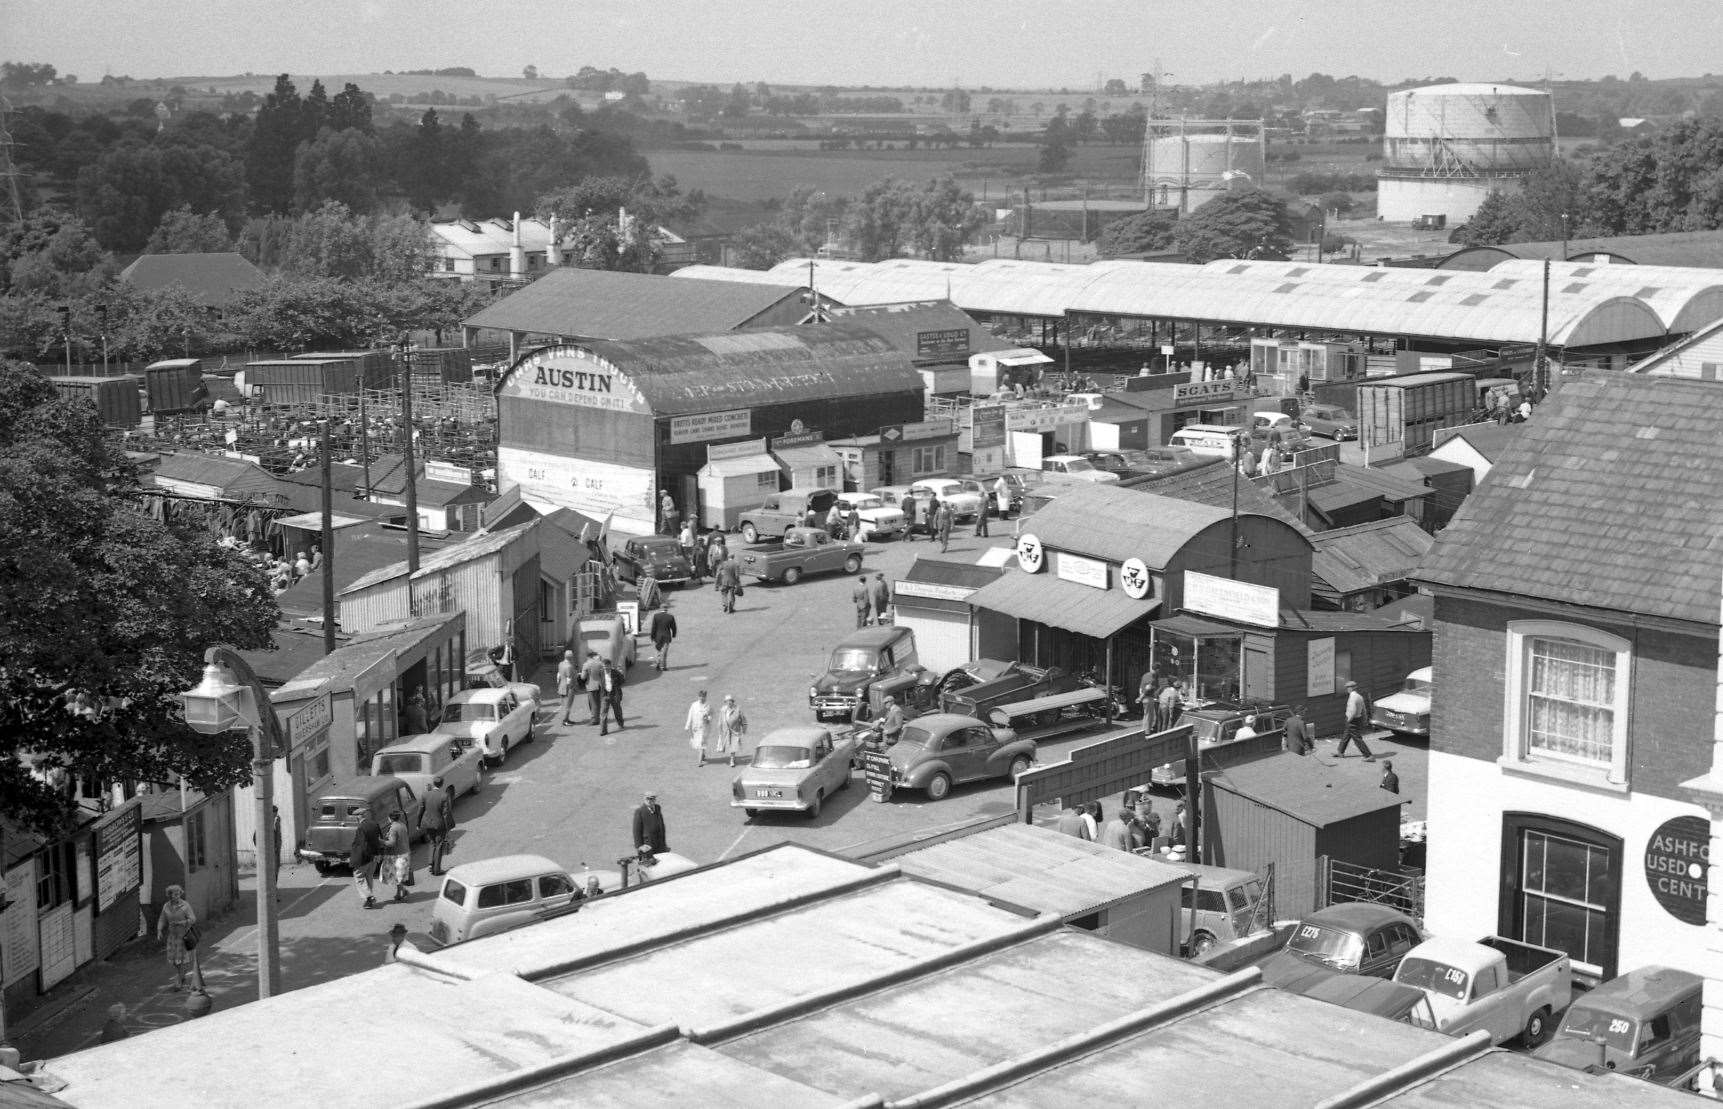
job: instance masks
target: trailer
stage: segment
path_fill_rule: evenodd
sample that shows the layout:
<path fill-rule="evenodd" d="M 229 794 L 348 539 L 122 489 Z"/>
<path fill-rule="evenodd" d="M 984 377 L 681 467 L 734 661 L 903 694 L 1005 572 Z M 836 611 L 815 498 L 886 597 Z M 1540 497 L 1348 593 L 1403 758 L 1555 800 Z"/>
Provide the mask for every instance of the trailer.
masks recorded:
<path fill-rule="evenodd" d="M 1430 372 L 1368 381 L 1358 385 L 1356 413 L 1359 421 L 1360 442 L 1366 449 L 1399 446 L 1401 453 L 1407 456 L 1426 454 L 1432 449 L 1435 429 L 1467 422 L 1476 401 L 1476 383 L 1473 375 L 1456 372 Z"/>
<path fill-rule="evenodd" d="M 352 350 L 348 351 L 309 352 L 290 356 L 296 361 L 336 362 L 345 361 L 353 364 L 362 387 L 366 389 L 388 389 L 396 386 L 396 368 L 392 353 L 386 350 Z"/>
<path fill-rule="evenodd" d="M 150 414 L 163 414 L 190 411 L 207 398 L 207 392 L 202 390 L 203 372 L 201 360 L 193 358 L 156 361 L 144 369 L 145 394 Z"/>
<path fill-rule="evenodd" d="M 87 400 L 96 407 L 105 427 L 113 429 L 131 429 L 139 426 L 142 416 L 139 378 L 133 374 L 108 377 L 50 376 L 49 379 L 63 398 L 70 400 Z"/>
<path fill-rule="evenodd" d="M 301 358 L 276 361 L 249 362 L 245 368 L 246 392 L 267 405 L 309 405 L 318 403 L 324 396 L 354 394 L 359 391 L 359 368 L 353 360 L 344 358 L 324 359 Z"/>

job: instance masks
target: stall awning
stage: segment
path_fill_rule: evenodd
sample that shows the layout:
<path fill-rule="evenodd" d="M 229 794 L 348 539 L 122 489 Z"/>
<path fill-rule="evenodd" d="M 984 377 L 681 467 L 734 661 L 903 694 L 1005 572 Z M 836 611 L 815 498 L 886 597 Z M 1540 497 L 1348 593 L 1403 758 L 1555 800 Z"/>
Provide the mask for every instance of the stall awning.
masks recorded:
<path fill-rule="evenodd" d="M 778 463 L 771 455 L 765 453 L 709 461 L 701 472 L 721 478 L 732 478 L 777 471 L 779 467 Z"/>
<path fill-rule="evenodd" d="M 1196 639 L 1242 635 L 1246 629 L 1233 625 L 1211 620 L 1187 613 L 1181 614 L 1155 621 L 1153 627 L 1155 631 L 1179 635 Z"/>
<path fill-rule="evenodd" d="M 791 470 L 841 466 L 841 459 L 831 447 L 824 443 L 819 443 L 780 449 L 771 452 L 783 466 Z"/>
<path fill-rule="evenodd" d="M 1054 359 L 1040 351 L 1030 348 L 1015 348 L 1007 350 L 992 352 L 986 355 L 997 365 L 1008 367 L 1045 364 L 1052 363 Z"/>
<path fill-rule="evenodd" d="M 1048 573 L 1032 574 L 1018 571 L 1007 573 L 998 580 L 976 591 L 968 600 L 973 607 L 1050 625 L 1080 634 L 1103 639 L 1110 637 L 1126 626 L 1152 615 L 1159 605 L 1157 600 L 1132 600 L 1120 589 L 1101 590 L 1058 578 Z"/>

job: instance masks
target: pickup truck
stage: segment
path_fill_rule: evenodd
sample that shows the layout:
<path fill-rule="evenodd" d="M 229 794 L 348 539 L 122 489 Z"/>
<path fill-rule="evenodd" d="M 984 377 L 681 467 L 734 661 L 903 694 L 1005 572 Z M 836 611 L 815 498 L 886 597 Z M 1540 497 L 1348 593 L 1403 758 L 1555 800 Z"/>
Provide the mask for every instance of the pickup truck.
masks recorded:
<path fill-rule="evenodd" d="M 759 507 L 744 511 L 739 518 L 739 529 L 744 540 L 750 544 L 758 543 L 761 539 L 782 537 L 792 528 L 805 525 L 810 507 L 814 514 L 815 526 L 823 526 L 827 512 L 839 495 L 835 490 L 822 488 L 803 491 L 790 491 L 769 495 Z"/>
<path fill-rule="evenodd" d="M 1557 1015 L 1567 1008 L 1573 999 L 1571 959 L 1563 952 L 1491 935 L 1475 943 L 1450 939 L 1429 939 L 1408 952 L 1394 975 L 1395 981 L 1422 989 L 1429 998 L 1440 1031 L 1456 1037 L 1481 1028 L 1489 1033 L 1492 1043 L 1499 1045 L 1519 1035 L 1528 1049 L 1540 1046 L 1553 1032 Z"/>
<path fill-rule="evenodd" d="M 839 571 L 851 574 L 861 571 L 864 548 L 860 543 L 834 540 L 821 528 L 792 527 L 785 533 L 781 547 L 758 546 L 744 549 L 739 556 L 740 573 L 766 582 L 793 584 L 806 574 Z"/>

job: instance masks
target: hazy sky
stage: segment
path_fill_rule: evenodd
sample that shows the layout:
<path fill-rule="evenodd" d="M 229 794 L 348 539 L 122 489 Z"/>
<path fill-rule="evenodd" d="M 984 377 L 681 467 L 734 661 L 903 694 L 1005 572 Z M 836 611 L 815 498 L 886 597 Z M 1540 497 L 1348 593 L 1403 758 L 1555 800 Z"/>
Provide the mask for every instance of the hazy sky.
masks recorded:
<path fill-rule="evenodd" d="M 1470 80 L 1625 77 L 1636 70 L 1654 78 L 1722 72 L 1723 0 L 1125 0 L 481 0 L 457 4 L 439 0 L 0 0 L 0 57 L 47 64 L 90 81 L 108 73 L 137 77 L 291 73 L 301 77 L 466 65 L 487 76 L 518 76 L 528 63 L 547 76 L 566 76 L 584 65 L 644 72 L 652 79 L 780 83 L 1093 88 L 1098 77 L 1135 80 L 1158 60 L 1173 84 L 1318 72 L 1393 81 L 1438 75 Z"/>

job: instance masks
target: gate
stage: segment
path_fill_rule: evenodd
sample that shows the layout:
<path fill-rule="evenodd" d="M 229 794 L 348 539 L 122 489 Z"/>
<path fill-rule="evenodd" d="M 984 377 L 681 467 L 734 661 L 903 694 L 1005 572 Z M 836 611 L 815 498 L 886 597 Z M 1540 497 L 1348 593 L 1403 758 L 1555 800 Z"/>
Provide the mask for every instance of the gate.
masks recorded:
<path fill-rule="evenodd" d="M 1398 910 L 1419 921 L 1423 920 L 1425 883 L 1423 871 L 1412 868 L 1373 868 L 1331 859 L 1325 855 L 1319 859 L 1318 888 L 1322 907 L 1340 903 L 1363 902 L 1382 904 Z"/>

